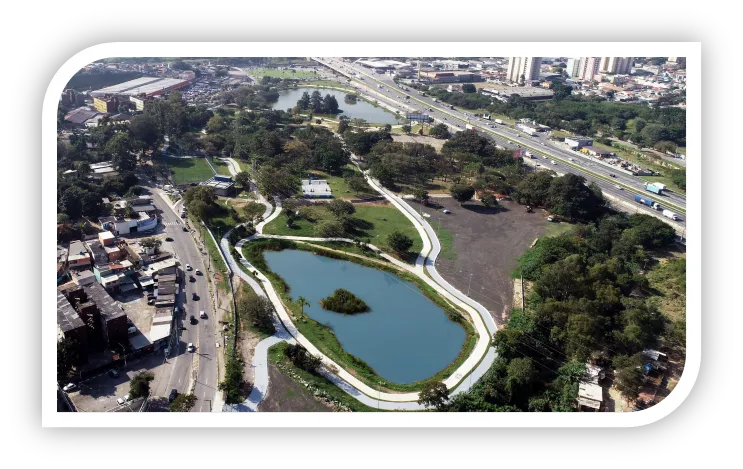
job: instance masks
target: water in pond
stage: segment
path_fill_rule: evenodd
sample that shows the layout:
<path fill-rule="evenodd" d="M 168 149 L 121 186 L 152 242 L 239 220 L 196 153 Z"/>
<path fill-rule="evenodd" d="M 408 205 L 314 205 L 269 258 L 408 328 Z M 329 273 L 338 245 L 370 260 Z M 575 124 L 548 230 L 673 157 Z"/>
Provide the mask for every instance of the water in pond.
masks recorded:
<path fill-rule="evenodd" d="M 278 252 L 266 251 L 264 255 L 269 268 L 283 278 L 290 287 L 290 294 L 293 300 L 303 295 L 311 305 L 305 307 L 305 314 L 332 329 L 345 350 L 369 364 L 379 376 L 391 382 L 405 384 L 429 378 L 454 361 L 464 346 L 465 332 L 461 326 L 449 320 L 444 310 L 430 300 L 413 284 L 388 273 L 346 261 L 332 259 L 303 251 L 285 250 Z M 331 295 L 337 288 L 345 288 L 363 300 L 370 308 L 370 312 L 351 315 L 345 315 L 325 310 L 319 304 L 319 300 Z"/>
<path fill-rule="evenodd" d="M 272 105 L 272 109 L 283 110 L 296 106 L 297 102 L 305 91 L 311 95 L 313 91 L 317 90 L 321 93 L 323 97 L 328 94 L 335 96 L 343 115 L 353 118 L 358 118 L 365 119 L 368 123 L 383 124 L 396 124 L 398 121 L 394 114 L 385 110 L 381 107 L 376 107 L 365 101 L 358 99 L 356 104 L 351 104 L 345 103 L 344 99 L 347 93 L 338 90 L 306 87 L 298 88 L 280 91 L 278 101 Z"/>

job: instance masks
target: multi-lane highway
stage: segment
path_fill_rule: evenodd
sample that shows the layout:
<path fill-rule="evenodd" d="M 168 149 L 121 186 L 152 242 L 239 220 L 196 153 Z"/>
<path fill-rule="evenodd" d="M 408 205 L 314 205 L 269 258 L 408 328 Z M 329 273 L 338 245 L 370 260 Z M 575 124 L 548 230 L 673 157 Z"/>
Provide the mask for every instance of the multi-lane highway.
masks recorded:
<path fill-rule="evenodd" d="M 215 322 L 217 317 L 214 313 L 206 275 L 196 275 L 196 270 L 207 274 L 203 259 L 191 233 L 184 230 L 184 222 L 162 198 L 155 190 L 150 189 L 154 204 L 161 210 L 165 234 L 174 241 L 163 243 L 163 248 L 175 254 L 184 275 L 176 302 L 180 312 L 177 319 L 178 327 L 181 327 L 177 349 L 170 352 L 168 360 L 172 363 L 171 372 L 165 394 L 158 390 L 160 394 L 167 396 L 171 389 L 177 389 L 179 393 L 189 392 L 189 386 L 194 385 L 193 392 L 198 400 L 192 411 L 210 412 L 218 383 L 216 352 L 216 342 L 219 340 Z M 196 348 L 195 353 L 188 352 L 186 348 L 189 343 L 193 343 Z M 199 316 L 201 311 L 206 312 L 207 318 L 202 320 Z M 198 323 L 192 325 L 189 319 L 193 315 Z M 193 271 L 186 271 L 186 265 L 190 265 Z M 190 281 L 192 275 L 195 281 Z M 191 295 L 196 294 L 196 299 Z"/>
<path fill-rule="evenodd" d="M 661 217 L 659 212 L 634 202 L 635 194 L 650 196 L 662 206 L 677 213 L 684 219 L 686 207 L 685 197 L 669 191 L 660 196 L 647 192 L 644 188 L 645 183 L 641 179 L 587 158 L 559 143 L 549 140 L 545 134 L 532 137 L 511 128 L 481 119 L 474 118 L 471 113 L 434 102 L 431 97 L 425 97 L 415 90 L 404 91 L 387 75 L 376 74 L 356 64 L 334 58 L 312 58 L 316 61 L 350 78 L 354 87 L 363 89 L 365 93 L 402 111 L 423 110 L 436 121 L 445 123 L 456 130 L 464 130 L 468 124 L 491 138 L 499 145 L 508 149 L 523 148 L 532 152 L 537 158 L 530 162 L 563 173 L 574 173 L 585 177 L 588 182 L 595 182 L 605 194 L 625 204 L 616 208 L 627 211 L 631 206 L 635 211 Z M 673 223 L 664 218 L 681 232 L 685 226 L 683 220 Z"/>

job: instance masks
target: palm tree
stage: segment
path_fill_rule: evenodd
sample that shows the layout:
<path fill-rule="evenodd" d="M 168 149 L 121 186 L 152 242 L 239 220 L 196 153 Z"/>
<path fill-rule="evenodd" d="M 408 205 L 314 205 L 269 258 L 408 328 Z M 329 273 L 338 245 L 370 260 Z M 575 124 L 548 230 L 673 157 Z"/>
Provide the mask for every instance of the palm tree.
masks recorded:
<path fill-rule="evenodd" d="M 303 310 L 304 306 L 310 306 L 310 303 L 303 296 L 299 296 L 296 302 L 300 307 L 301 315 L 302 318 L 304 318 L 304 312 Z"/>

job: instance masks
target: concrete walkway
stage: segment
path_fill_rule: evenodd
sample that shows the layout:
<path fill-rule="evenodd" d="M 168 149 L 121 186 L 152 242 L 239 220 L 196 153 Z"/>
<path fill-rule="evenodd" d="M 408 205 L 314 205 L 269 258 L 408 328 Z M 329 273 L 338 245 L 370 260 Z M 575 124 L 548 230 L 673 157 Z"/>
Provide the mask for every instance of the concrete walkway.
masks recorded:
<path fill-rule="evenodd" d="M 257 233 L 251 237 L 240 240 L 235 247 L 240 256 L 239 263 L 255 276 L 249 275 L 237 265 L 229 250 L 228 231 L 220 242 L 228 258 L 228 262 L 238 276 L 247 282 L 257 294 L 268 297 L 273 303 L 278 315 L 275 325 L 277 331 L 273 336 L 263 340 L 256 347 L 252 364 L 255 369 L 255 381 L 253 390 L 247 400 L 237 405 L 224 405 L 224 411 L 256 411 L 258 405 L 268 392 L 268 370 L 267 349 L 283 340 L 293 343 L 298 342 L 314 355 L 322 358 L 321 374 L 347 393 L 366 405 L 383 410 L 424 410 L 417 402 L 418 393 L 385 393 L 369 387 L 325 356 L 305 337 L 295 327 L 281 300 L 268 279 L 243 257 L 242 248 L 245 243 L 258 238 L 272 238 L 318 242 L 329 241 L 354 242 L 345 238 L 321 238 L 267 235 L 261 234 L 264 226 L 280 215 L 281 209 L 279 200 L 275 211 L 267 200 L 258 193 L 259 201 L 265 205 L 264 221 L 256 225 Z M 369 183 L 407 217 L 417 229 L 423 242 L 423 247 L 413 267 L 381 252 L 381 255 L 398 266 L 416 275 L 436 290 L 449 301 L 469 314 L 479 337 L 475 348 L 465 362 L 444 382 L 452 391 L 452 395 L 467 391 L 489 368 L 496 356 L 495 351 L 490 345 L 490 340 L 497 327 L 486 309 L 451 286 L 435 271 L 435 260 L 440 251 L 440 245 L 434 231 L 427 222 L 400 198 L 380 186 L 377 182 L 366 176 Z M 226 158 L 230 171 L 233 175 L 237 173 L 237 164 L 230 158 Z M 338 369 L 337 376 L 327 369 Z M 435 281 L 425 275 L 424 271 L 428 271 Z M 376 246 L 368 245 L 372 249 L 379 251 Z"/>

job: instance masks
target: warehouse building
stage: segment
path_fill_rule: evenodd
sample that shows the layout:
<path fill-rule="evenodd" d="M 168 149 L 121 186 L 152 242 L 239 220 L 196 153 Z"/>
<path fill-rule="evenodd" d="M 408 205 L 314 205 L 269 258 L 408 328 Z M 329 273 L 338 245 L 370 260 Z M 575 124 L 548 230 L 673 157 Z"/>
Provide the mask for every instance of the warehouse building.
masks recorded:
<path fill-rule="evenodd" d="M 171 91 L 189 86 L 191 81 L 173 78 L 151 77 L 142 77 L 136 79 L 90 92 L 91 97 L 112 96 L 136 96 L 148 98 L 165 94 Z"/>

